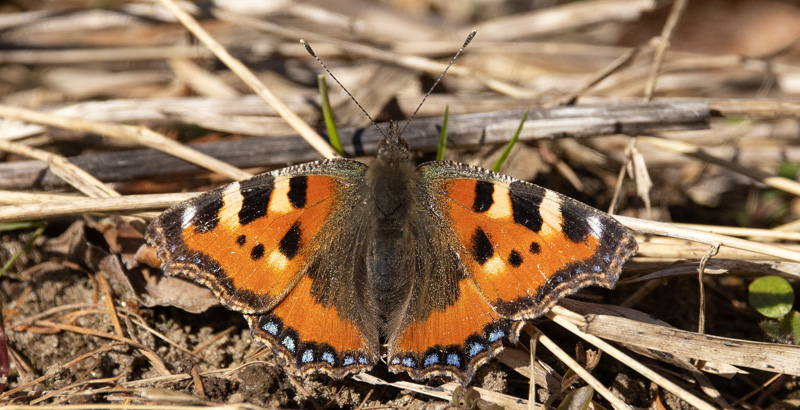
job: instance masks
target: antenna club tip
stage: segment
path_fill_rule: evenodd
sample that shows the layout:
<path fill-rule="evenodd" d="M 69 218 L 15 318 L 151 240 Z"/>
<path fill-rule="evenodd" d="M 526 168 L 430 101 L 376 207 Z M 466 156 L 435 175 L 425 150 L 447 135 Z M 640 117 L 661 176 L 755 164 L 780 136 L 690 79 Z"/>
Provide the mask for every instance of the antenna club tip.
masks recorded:
<path fill-rule="evenodd" d="M 302 39 L 300 39 L 300 43 L 304 46 L 307 52 L 312 56 L 316 58 L 316 55 L 309 44 Z"/>
<path fill-rule="evenodd" d="M 469 44 L 474 38 L 477 32 L 476 30 L 472 30 L 466 39 L 463 46 L 462 45 L 462 49 L 467 47 Z"/>

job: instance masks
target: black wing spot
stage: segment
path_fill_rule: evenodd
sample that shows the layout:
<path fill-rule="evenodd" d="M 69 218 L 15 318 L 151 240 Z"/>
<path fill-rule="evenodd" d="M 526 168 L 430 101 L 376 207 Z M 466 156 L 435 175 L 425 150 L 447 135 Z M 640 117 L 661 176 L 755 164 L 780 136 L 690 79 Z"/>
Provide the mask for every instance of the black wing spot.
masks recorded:
<path fill-rule="evenodd" d="M 239 190 L 242 197 L 242 205 L 238 215 L 240 224 L 246 225 L 262 217 L 266 216 L 271 194 L 274 187 L 274 178 L 270 175 L 263 175 L 254 177 L 239 183 Z"/>
<path fill-rule="evenodd" d="M 540 211 L 540 206 L 546 191 L 542 188 L 531 184 L 527 184 L 520 182 L 514 182 L 509 186 L 509 191 L 513 218 L 515 222 L 524 226 L 530 230 L 537 233 L 542 229 L 543 220 Z"/>
<path fill-rule="evenodd" d="M 536 242 L 532 242 L 530 246 L 529 251 L 533 254 L 538 254 L 541 252 L 541 248 L 539 244 Z"/>
<path fill-rule="evenodd" d="M 279 242 L 279 251 L 290 260 L 296 256 L 300 248 L 300 242 L 302 230 L 296 221 Z"/>
<path fill-rule="evenodd" d="M 490 240 L 484 231 L 480 227 L 475 230 L 472 239 L 472 256 L 481 266 L 494 256 L 494 248 Z"/>
<path fill-rule="evenodd" d="M 237 238 L 236 242 L 239 246 L 243 246 L 246 242 L 246 237 L 245 235 L 241 235 Z"/>
<path fill-rule="evenodd" d="M 485 212 L 489 210 L 493 203 L 494 184 L 486 181 L 477 181 L 475 188 L 475 195 L 472 207 L 475 212 Z"/>
<path fill-rule="evenodd" d="M 223 199 L 220 191 L 217 190 L 211 191 L 203 196 L 201 201 L 195 202 L 195 213 L 192 219 L 192 222 L 196 233 L 205 233 L 215 229 L 219 222 L 219 213 L 223 205 Z M 199 202 L 203 206 L 197 206 Z"/>
<path fill-rule="evenodd" d="M 562 226 L 562 230 L 567 237 L 574 243 L 585 243 L 588 235 L 591 231 L 591 228 L 585 216 L 567 218 L 569 217 L 563 216 Z M 564 215 L 563 210 L 562 215 Z"/>
<path fill-rule="evenodd" d="M 250 256 L 252 260 L 256 261 L 262 258 L 264 254 L 265 250 L 263 244 L 258 244 L 252 248 Z"/>
<path fill-rule="evenodd" d="M 523 260 L 521 255 L 516 250 L 512 250 L 507 260 L 509 264 L 513 267 L 518 267 L 522 264 Z"/>
<path fill-rule="evenodd" d="M 307 200 L 307 184 L 308 176 L 296 176 L 289 179 L 289 191 L 287 195 L 289 200 L 293 207 L 297 209 L 305 207 Z"/>

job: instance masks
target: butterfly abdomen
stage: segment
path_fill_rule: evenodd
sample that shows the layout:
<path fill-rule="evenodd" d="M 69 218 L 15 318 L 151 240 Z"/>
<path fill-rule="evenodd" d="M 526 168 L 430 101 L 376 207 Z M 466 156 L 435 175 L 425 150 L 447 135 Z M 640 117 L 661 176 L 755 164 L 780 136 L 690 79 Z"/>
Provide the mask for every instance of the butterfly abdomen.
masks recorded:
<path fill-rule="evenodd" d="M 398 147 L 384 150 L 372 165 L 367 174 L 367 181 L 372 199 L 373 225 L 373 238 L 368 259 L 369 279 L 381 312 L 395 312 L 404 304 L 411 290 L 413 262 L 412 253 L 414 240 L 409 227 L 414 214 L 419 192 L 415 188 L 420 179 L 419 174 L 407 153 Z"/>
<path fill-rule="evenodd" d="M 396 229 L 379 229 L 373 242 L 371 256 L 368 262 L 370 277 L 370 283 L 381 312 L 394 312 L 402 305 L 410 291 L 412 272 L 408 272 L 411 267 L 408 258 L 398 255 L 407 255 L 409 250 L 405 249 L 405 237 L 407 233 Z"/>

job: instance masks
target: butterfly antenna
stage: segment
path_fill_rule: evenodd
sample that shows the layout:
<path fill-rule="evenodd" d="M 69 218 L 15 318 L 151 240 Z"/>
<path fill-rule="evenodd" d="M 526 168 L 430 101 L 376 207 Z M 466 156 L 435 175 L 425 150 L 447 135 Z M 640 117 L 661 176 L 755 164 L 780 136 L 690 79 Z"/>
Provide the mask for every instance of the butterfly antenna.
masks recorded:
<path fill-rule="evenodd" d="M 398 135 L 402 135 L 405 130 L 408 126 L 413 120 L 423 104 L 434 89 L 442 79 L 455 61 L 473 39 L 476 34 L 476 30 L 472 30 L 467 37 L 464 43 L 458 51 L 451 60 L 447 66 L 427 92 L 418 106 L 414 112 L 404 126 Z"/>
<path fill-rule="evenodd" d="M 344 91 L 358 107 L 366 116 L 370 120 L 372 124 L 380 133 L 384 138 L 387 138 L 386 134 L 378 127 L 376 123 L 373 119 L 354 97 L 346 88 L 332 73 L 327 67 L 315 53 L 312 49 L 308 43 L 301 39 L 300 42 L 305 48 L 310 55 L 315 58 L 317 62 L 321 65 L 330 76 Z"/>

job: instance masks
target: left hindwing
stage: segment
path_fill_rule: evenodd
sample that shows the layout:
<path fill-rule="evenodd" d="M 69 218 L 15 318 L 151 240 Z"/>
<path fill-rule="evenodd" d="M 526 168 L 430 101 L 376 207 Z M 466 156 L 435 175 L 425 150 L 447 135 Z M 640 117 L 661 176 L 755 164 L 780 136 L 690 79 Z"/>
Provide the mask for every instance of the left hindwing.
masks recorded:
<path fill-rule="evenodd" d="M 619 276 L 622 265 L 638 249 L 634 237 L 627 229 L 607 214 L 550 190 L 494 172 L 464 164 L 449 162 L 431 162 L 420 166 L 432 220 L 441 219 L 450 232 L 448 240 L 461 265 L 461 271 L 447 272 L 444 277 L 433 279 L 448 281 L 454 277 L 459 277 L 455 297 L 442 303 L 445 308 L 431 310 L 426 317 L 409 319 L 398 333 L 389 358 L 392 371 L 406 370 L 416 377 L 445 374 L 469 381 L 475 368 L 502 349 L 501 338 L 508 337 L 515 341 L 522 320 L 541 316 L 562 298 L 590 284 L 613 288 Z M 464 317 L 463 322 L 453 324 L 447 320 L 453 317 Z M 411 302 L 410 311 L 421 310 Z"/>

